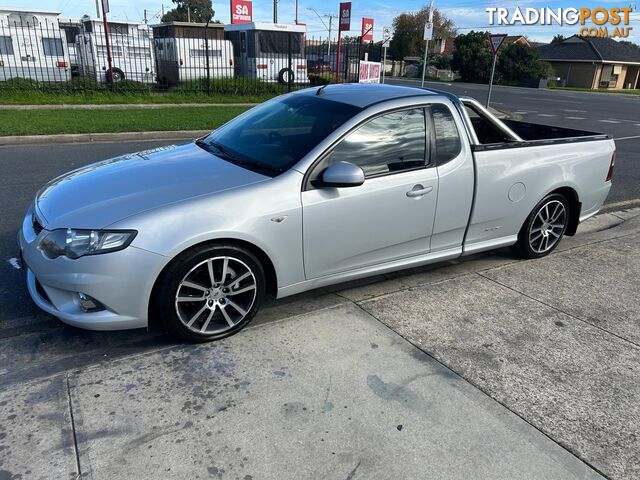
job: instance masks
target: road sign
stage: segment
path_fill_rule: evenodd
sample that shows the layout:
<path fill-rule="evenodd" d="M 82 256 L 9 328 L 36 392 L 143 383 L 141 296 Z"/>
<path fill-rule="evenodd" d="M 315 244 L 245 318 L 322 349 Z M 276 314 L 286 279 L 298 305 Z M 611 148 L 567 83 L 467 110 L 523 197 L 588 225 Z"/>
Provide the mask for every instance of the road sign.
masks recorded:
<path fill-rule="evenodd" d="M 350 31 L 351 11 L 351 2 L 344 2 L 340 4 L 340 9 L 339 30 L 340 32 L 345 31 Z"/>
<path fill-rule="evenodd" d="M 490 44 L 493 54 L 496 55 L 500 47 L 503 43 L 505 39 L 508 36 L 505 34 L 490 34 L 489 36 Z"/>
<path fill-rule="evenodd" d="M 427 41 L 432 39 L 433 31 L 433 22 L 428 22 L 425 23 L 423 38 L 423 40 Z"/>
<path fill-rule="evenodd" d="M 390 42 L 391 34 L 391 28 L 389 27 L 384 27 L 383 30 L 383 47 L 388 47 Z"/>
<path fill-rule="evenodd" d="M 363 18 L 362 20 L 361 35 L 362 43 L 373 41 L 373 32 L 374 20 L 370 18 Z"/>

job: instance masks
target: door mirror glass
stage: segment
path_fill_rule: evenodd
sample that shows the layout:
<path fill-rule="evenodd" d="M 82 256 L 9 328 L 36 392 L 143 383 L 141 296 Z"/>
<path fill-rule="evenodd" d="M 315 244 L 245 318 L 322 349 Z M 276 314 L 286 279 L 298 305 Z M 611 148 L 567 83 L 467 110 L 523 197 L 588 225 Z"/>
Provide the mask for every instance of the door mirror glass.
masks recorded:
<path fill-rule="evenodd" d="M 365 178 L 363 170 L 358 166 L 352 163 L 341 161 L 329 166 L 322 174 L 322 187 L 350 187 L 359 186 L 364 183 Z"/>

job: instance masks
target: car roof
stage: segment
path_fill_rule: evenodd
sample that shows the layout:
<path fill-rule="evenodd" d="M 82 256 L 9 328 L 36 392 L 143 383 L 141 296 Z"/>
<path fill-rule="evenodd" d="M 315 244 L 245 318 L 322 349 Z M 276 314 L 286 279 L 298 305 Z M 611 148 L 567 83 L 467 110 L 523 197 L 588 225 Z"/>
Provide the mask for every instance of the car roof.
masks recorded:
<path fill-rule="evenodd" d="M 305 89 L 292 93 L 295 95 L 319 95 L 324 99 L 352 105 L 363 109 L 378 103 L 391 100 L 408 97 L 441 95 L 441 92 L 438 92 L 416 87 L 381 84 L 367 84 L 352 83 L 348 84 L 331 84 L 324 87 L 317 87 Z"/>

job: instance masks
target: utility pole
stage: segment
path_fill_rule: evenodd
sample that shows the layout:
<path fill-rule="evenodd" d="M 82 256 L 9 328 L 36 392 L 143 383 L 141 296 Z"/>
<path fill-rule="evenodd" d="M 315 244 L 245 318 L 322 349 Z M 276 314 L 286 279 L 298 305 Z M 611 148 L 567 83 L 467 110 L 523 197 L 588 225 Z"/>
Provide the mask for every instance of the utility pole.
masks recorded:
<path fill-rule="evenodd" d="M 147 11 L 148 10 L 144 9 L 144 23 L 146 26 L 147 22 Z"/>
<path fill-rule="evenodd" d="M 323 25 L 328 31 L 328 44 L 327 53 L 328 61 L 330 61 L 331 45 L 332 22 L 332 19 L 335 17 L 332 15 L 326 15 L 328 14 L 320 15 L 313 7 L 307 7 L 307 9 L 313 11 L 319 19 Z M 326 24 L 322 17 L 329 17 L 329 25 Z"/>
<path fill-rule="evenodd" d="M 115 85 L 113 71 L 111 49 L 109 34 L 107 15 L 108 7 L 108 0 L 102 0 L 102 10 L 103 20 L 105 39 L 105 44 L 107 52 L 107 60 L 109 69 L 107 73 L 109 76 L 111 83 L 112 90 L 116 91 L 115 90 Z"/>
<path fill-rule="evenodd" d="M 429 6 L 428 22 L 425 24 L 424 37 L 425 42 L 426 42 L 423 62 L 423 66 L 421 86 L 424 89 L 425 75 L 427 67 L 427 58 L 429 45 L 429 41 L 432 37 L 433 25 L 433 0 L 431 0 Z"/>
<path fill-rule="evenodd" d="M 191 15 L 190 6 L 187 6 L 187 17 L 188 23 L 191 23 Z"/>
<path fill-rule="evenodd" d="M 273 22 L 274 24 L 278 22 L 278 15 L 277 6 L 278 0 L 273 0 Z"/>

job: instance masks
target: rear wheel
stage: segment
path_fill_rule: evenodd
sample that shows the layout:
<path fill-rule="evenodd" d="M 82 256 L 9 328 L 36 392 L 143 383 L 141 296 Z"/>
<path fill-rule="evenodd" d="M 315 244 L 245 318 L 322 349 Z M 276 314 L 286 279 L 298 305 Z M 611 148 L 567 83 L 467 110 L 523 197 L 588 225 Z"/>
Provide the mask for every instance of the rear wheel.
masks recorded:
<path fill-rule="evenodd" d="M 548 255 L 557 247 L 566 230 L 569 220 L 570 209 L 569 204 L 565 197 L 560 194 L 551 194 L 543 199 L 534 209 L 521 229 L 514 249 L 518 255 L 524 258 L 539 258 Z"/>
<path fill-rule="evenodd" d="M 115 83 L 119 83 L 125 80 L 125 75 L 123 71 L 118 68 L 114 68 L 111 70 L 106 70 L 106 78 L 108 83 L 114 82 Z M 111 71 L 114 72 L 112 76 Z"/>
<path fill-rule="evenodd" d="M 165 321 L 172 331 L 188 341 L 203 342 L 219 339 L 235 334 L 247 325 L 255 315 L 264 297 L 265 291 L 265 276 L 261 265 L 252 253 L 239 247 L 229 245 L 199 247 L 185 253 L 172 264 L 164 274 L 156 299 L 156 311 L 164 316 Z"/>

